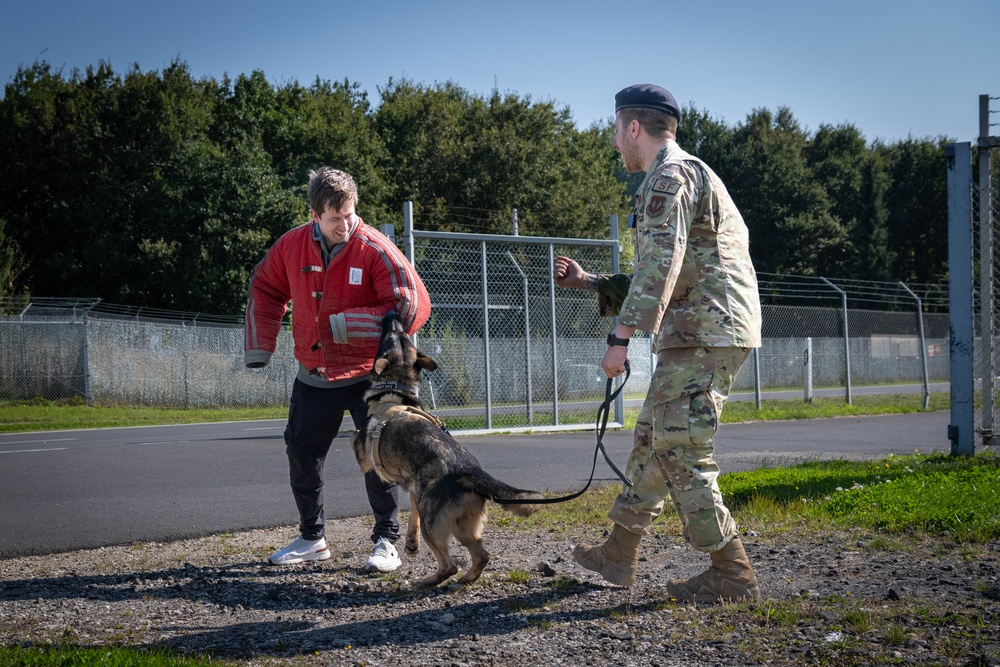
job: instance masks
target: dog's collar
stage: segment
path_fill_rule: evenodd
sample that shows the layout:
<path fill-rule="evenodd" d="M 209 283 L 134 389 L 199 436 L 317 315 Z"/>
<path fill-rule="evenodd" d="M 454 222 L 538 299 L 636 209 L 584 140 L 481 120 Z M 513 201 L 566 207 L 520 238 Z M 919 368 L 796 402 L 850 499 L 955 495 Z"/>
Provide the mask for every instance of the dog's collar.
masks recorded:
<path fill-rule="evenodd" d="M 377 381 L 372 383 L 369 389 L 371 391 L 381 391 L 394 390 L 401 391 L 412 394 L 416 394 L 417 392 L 415 387 L 407 383 L 396 381 Z"/>

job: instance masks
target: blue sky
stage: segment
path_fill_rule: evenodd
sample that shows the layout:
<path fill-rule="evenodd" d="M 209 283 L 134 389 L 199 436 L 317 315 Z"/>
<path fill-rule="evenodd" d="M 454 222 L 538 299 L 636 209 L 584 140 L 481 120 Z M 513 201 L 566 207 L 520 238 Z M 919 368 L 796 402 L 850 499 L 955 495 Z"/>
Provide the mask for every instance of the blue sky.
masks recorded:
<path fill-rule="evenodd" d="M 258 69 L 277 85 L 294 79 L 308 85 L 316 78 L 357 82 L 377 105 L 379 88 L 392 77 L 427 84 L 451 81 L 475 94 L 488 95 L 493 89 L 569 107 L 580 128 L 613 116 L 613 93 L 631 83 L 652 82 L 668 87 L 682 105 L 692 104 L 733 127 L 755 108 L 789 107 L 803 128 L 813 132 L 822 124 L 854 123 L 869 141 L 946 136 L 959 141 L 974 141 L 979 131 L 979 94 L 1000 97 L 1000 0 L 842 0 L 834 3 L 809 0 L 705 0 L 682 3 L 547 2 L 543 0 L 411 2 L 261 2 L 257 0 L 178 0 L 166 3 L 107 0 L 58 0 L 42 3 L 6 2 L 0 21 L 0 81 L 8 84 L 19 67 L 43 59 L 67 72 L 106 60 L 121 74 L 136 62 L 143 71 L 163 69 L 175 57 L 186 62 L 195 76 L 232 77 Z M 993 103 L 992 134 L 1000 134 L 1000 98 Z"/>

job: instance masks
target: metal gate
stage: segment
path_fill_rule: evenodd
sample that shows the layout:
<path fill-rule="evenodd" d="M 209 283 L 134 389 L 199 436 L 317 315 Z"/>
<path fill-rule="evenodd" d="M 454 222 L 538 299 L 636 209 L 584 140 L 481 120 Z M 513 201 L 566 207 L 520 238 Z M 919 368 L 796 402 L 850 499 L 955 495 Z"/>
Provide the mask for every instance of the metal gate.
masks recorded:
<path fill-rule="evenodd" d="M 1000 314 L 996 311 L 1000 297 L 1000 184 L 997 177 L 1000 149 L 1000 137 L 991 132 L 1000 122 L 991 122 L 991 116 L 1000 114 L 1000 110 L 991 111 L 989 106 L 1000 98 L 980 95 L 980 132 L 974 150 L 970 143 L 949 144 L 946 148 L 948 175 L 950 306 L 951 319 L 950 344 L 951 366 L 951 421 L 948 430 L 952 454 L 973 455 L 977 445 L 985 447 L 997 444 L 995 433 L 997 427 L 1000 372 L 997 367 L 998 347 L 1000 343 Z"/>

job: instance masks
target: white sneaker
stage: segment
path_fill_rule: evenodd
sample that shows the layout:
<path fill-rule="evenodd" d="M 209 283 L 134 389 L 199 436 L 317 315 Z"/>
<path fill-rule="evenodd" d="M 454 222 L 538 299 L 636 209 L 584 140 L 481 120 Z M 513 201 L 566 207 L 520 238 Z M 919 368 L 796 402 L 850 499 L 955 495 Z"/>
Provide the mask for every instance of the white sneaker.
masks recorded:
<path fill-rule="evenodd" d="M 401 565 L 401 561 L 392 542 L 382 536 L 375 545 L 371 555 L 368 559 L 365 566 L 365 571 L 368 572 L 376 571 L 381 572 L 392 572 Z"/>
<path fill-rule="evenodd" d="M 324 537 L 314 541 L 299 537 L 288 546 L 273 553 L 268 559 L 270 565 L 285 565 L 316 560 L 325 560 L 331 557 Z"/>

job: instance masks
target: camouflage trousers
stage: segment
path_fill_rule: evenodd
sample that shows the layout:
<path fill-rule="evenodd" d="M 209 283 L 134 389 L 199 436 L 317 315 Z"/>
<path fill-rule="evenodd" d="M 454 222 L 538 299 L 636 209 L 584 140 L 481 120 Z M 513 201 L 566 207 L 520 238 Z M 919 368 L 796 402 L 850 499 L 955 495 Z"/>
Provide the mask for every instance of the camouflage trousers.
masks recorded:
<path fill-rule="evenodd" d="M 689 544 L 700 551 L 711 552 L 720 549 L 737 535 L 736 525 L 722 498 L 717 482 L 719 469 L 714 459 L 713 439 L 718 427 L 719 418 L 737 372 L 751 350 L 740 348 L 671 348 L 660 351 L 645 402 L 638 417 L 634 437 L 634 446 L 627 463 L 625 474 L 633 483 L 633 487 L 623 487 L 610 512 L 611 519 L 631 532 L 648 534 L 650 526 L 662 510 L 665 498 L 669 496 L 682 521 L 684 537 Z"/>

